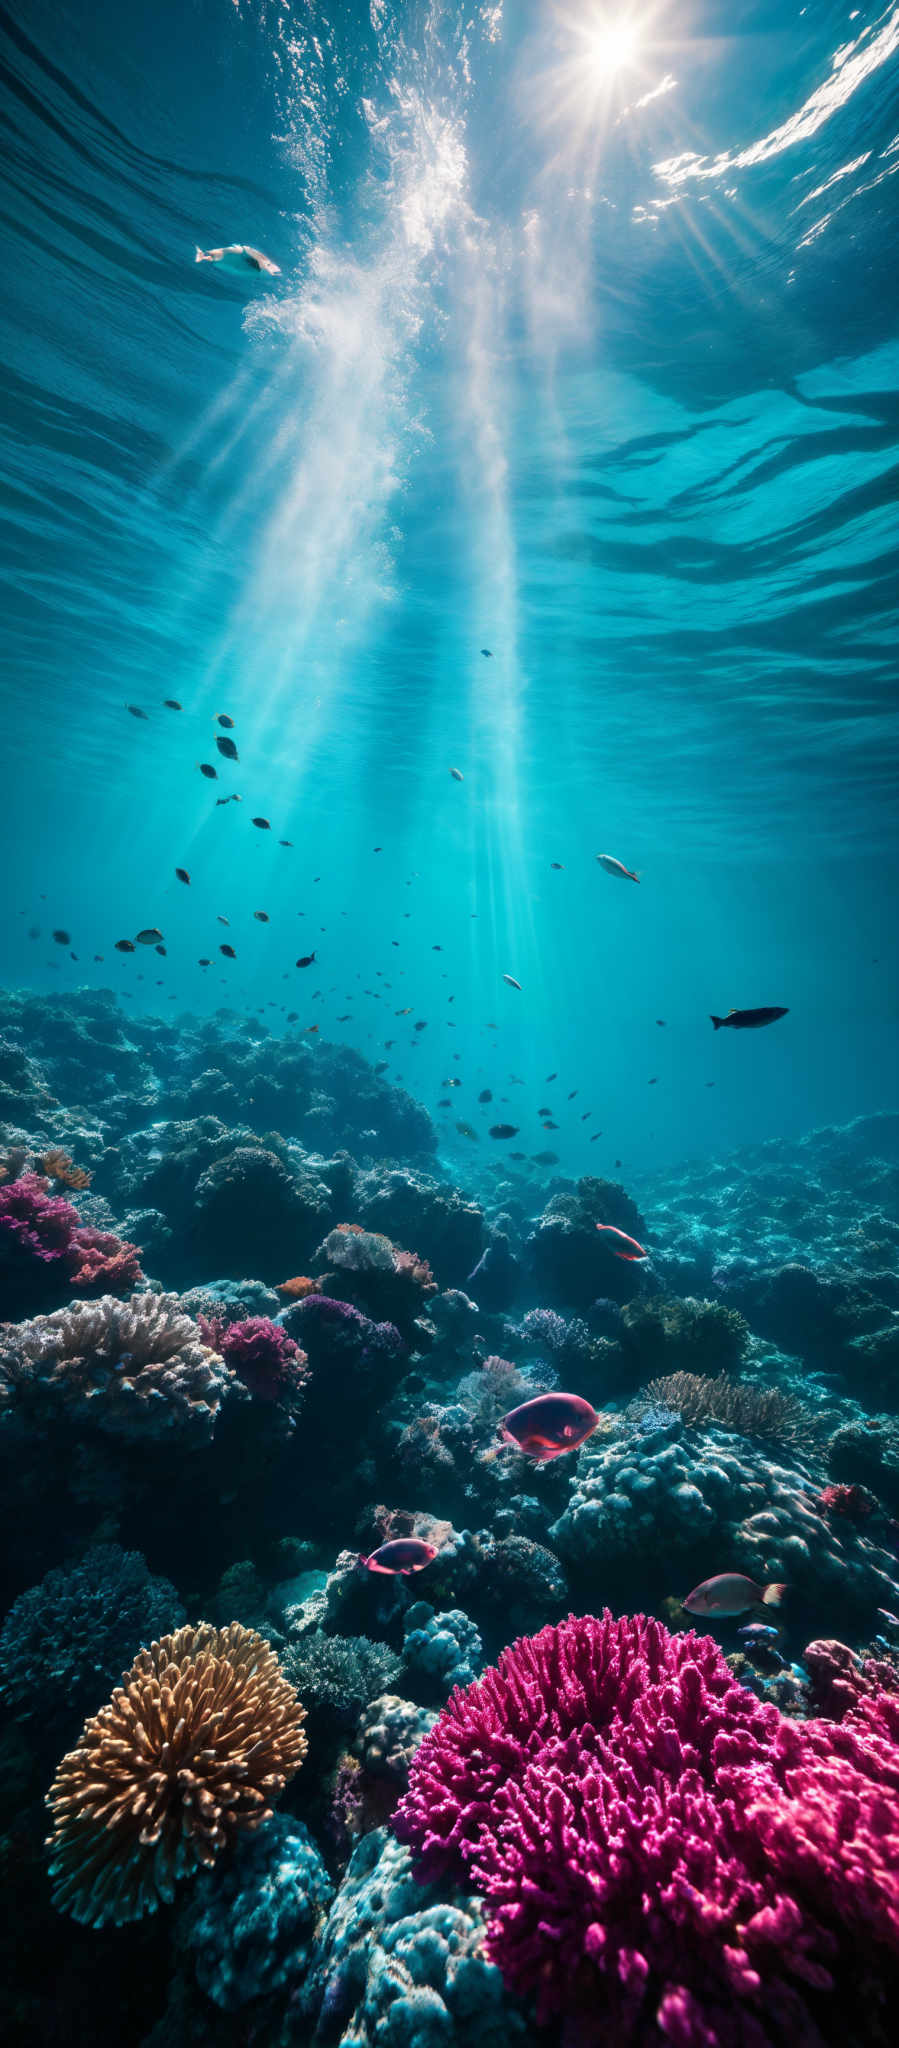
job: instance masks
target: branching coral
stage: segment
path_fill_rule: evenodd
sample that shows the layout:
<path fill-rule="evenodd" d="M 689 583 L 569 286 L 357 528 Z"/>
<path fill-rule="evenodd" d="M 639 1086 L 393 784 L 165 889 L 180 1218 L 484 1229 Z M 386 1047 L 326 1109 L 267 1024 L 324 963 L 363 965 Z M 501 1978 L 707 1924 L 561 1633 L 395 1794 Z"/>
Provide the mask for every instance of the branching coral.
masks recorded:
<path fill-rule="evenodd" d="M 281 1326 L 264 1317 L 253 1317 L 230 1323 L 222 1319 L 211 1320 L 200 1314 L 198 1324 L 203 1341 L 222 1356 L 256 1400 L 283 1406 L 294 1413 L 299 1409 L 308 1375 L 307 1356 Z"/>
<path fill-rule="evenodd" d="M 340 1725 L 354 1725 L 363 1709 L 374 1699 L 390 1691 L 395 1684 L 400 1670 L 400 1659 L 388 1646 L 363 1636 L 353 1637 L 329 1635 L 315 1629 L 302 1636 L 285 1650 L 282 1661 L 286 1673 L 301 1695 L 308 1712 L 320 1709 Z"/>
<path fill-rule="evenodd" d="M 112 1234 L 81 1224 L 76 1211 L 62 1196 L 50 1196 L 46 1177 L 30 1172 L 0 1186 L 0 1281 L 4 1306 L 13 1313 L 75 1290 L 85 1292 L 100 1289 L 124 1291 L 142 1278 L 138 1248 Z"/>
<path fill-rule="evenodd" d="M 96 1926 L 135 1920 L 173 1898 L 177 1882 L 203 1866 L 211 1866 L 226 1844 L 270 1817 L 272 1803 L 301 1764 L 306 1749 L 302 1707 L 264 1638 L 235 1624 L 221 1631 L 204 1624 L 179 1630 L 142 1651 L 107 1706 L 87 1723 L 76 1747 L 61 1762 L 47 1800 L 54 1824 L 48 1843 L 55 1904 L 82 1922 Z"/>
<path fill-rule="evenodd" d="M 750 2048 L 801 2041 L 810 2048 L 847 2033 L 848 2014 L 865 2016 L 854 2037 L 885 2042 L 890 2000 L 899 1992 L 899 1834 L 895 1822 L 899 1745 L 849 1713 L 843 1725 L 788 1720 L 738 1685 L 711 1639 L 669 1635 L 656 1621 L 605 1613 L 601 1620 L 574 1617 L 504 1651 L 496 1667 L 449 1704 L 412 1761 L 409 1790 L 395 1815 L 395 1831 L 418 1852 L 420 1875 L 466 1878 L 485 1895 L 489 1951 L 511 1989 L 536 1998 L 538 2023 L 563 2018 L 581 2048 L 611 2042 L 643 2048 Z"/>
<path fill-rule="evenodd" d="M 815 1418 L 798 1398 L 779 1389 L 731 1379 L 725 1372 L 709 1378 L 686 1371 L 679 1371 L 650 1382 L 645 1391 L 645 1402 L 675 1411 L 689 1424 L 716 1423 L 744 1435 L 803 1446 L 815 1435 Z"/>
<path fill-rule="evenodd" d="M 88 1189 L 92 1180 L 92 1174 L 89 1170 L 77 1167 L 62 1147 L 50 1147 L 35 1161 L 39 1173 L 74 1191 L 82 1191 Z"/>
<path fill-rule="evenodd" d="M 181 1312 L 177 1296 L 144 1294 L 123 1303 L 108 1295 L 95 1302 L 80 1302 L 22 1325 L 0 1327 L 0 1391 L 21 1414 L 47 1421 L 64 1412 L 74 1420 L 91 1422 L 104 1431 L 131 1436 L 158 1436 L 179 1428 L 209 1439 L 224 1397 L 247 1398 L 241 1382 L 222 1359 L 201 1343 L 198 1327 Z"/>

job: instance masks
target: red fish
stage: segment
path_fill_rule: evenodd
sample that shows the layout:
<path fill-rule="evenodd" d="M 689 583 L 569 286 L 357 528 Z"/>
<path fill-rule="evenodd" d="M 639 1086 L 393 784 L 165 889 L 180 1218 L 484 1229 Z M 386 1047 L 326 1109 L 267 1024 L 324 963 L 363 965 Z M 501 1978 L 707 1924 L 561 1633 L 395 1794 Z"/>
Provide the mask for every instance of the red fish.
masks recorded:
<path fill-rule="evenodd" d="M 502 1441 L 514 1445 L 537 1462 L 542 1463 L 578 1448 L 596 1430 L 600 1417 L 589 1402 L 579 1396 L 558 1392 L 540 1395 L 508 1413 L 501 1421 Z"/>
<path fill-rule="evenodd" d="M 620 1246 L 611 1243 L 609 1248 L 615 1255 L 624 1260 L 635 1261 L 647 1259 L 649 1255 L 645 1249 L 639 1246 L 637 1241 L 616 1227 L 597 1223 L 597 1230 L 619 1241 Z M 616 1165 L 621 1164 L 616 1160 Z"/>
<path fill-rule="evenodd" d="M 436 1547 L 416 1537 L 404 1537 L 385 1542 L 367 1557 L 360 1555 L 359 1562 L 366 1570 L 393 1575 L 399 1574 L 408 1575 L 422 1569 L 430 1563 L 437 1554 Z"/>

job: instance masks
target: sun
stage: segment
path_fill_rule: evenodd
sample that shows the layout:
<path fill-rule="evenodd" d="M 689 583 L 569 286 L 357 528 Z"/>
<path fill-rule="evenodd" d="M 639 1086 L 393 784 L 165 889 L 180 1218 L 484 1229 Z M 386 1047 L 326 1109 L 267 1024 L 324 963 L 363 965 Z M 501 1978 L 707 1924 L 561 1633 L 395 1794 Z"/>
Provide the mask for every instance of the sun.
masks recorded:
<path fill-rule="evenodd" d="M 585 31 L 585 52 L 587 63 L 597 80 L 610 79 L 621 71 L 631 67 L 638 61 L 642 39 L 639 25 L 626 15 L 613 18 L 600 19 Z"/>

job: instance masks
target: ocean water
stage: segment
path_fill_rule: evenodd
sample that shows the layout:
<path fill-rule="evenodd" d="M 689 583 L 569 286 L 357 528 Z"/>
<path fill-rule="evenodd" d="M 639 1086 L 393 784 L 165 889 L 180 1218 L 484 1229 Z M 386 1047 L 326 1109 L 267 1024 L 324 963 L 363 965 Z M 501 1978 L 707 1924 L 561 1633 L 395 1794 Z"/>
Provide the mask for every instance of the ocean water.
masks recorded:
<path fill-rule="evenodd" d="M 0 15 L 5 261 L 1 316 L 4 852 L 0 931 L 0 1380 L 6 1400 L 3 1610 L 100 1542 L 138 1551 L 171 1585 L 133 1637 L 94 1660 L 110 1679 L 168 1619 L 257 1625 L 300 1665 L 303 1630 L 371 1639 L 400 1661 L 381 1687 L 426 1716 L 516 1636 L 573 1613 L 648 1613 L 678 1632 L 689 1585 L 738 1565 L 792 1586 L 785 1619 L 746 1682 L 799 1718 L 820 1708 L 803 1655 L 814 1635 L 889 1658 L 899 1492 L 896 896 L 899 6 L 774 0 L 468 0 L 29 1 Z M 51 1904 L 41 1843 L 43 1793 L 78 1728 L 15 1693 L 9 1619 L 0 1646 L 6 1765 L 1 1858 L 54 1988 L 10 1949 L 5 2040 L 83 2041 L 95 1969 L 109 1973 L 99 2044 L 345 2042 L 355 2048 L 490 2048 L 495 2035 L 592 2048 L 585 2013 L 543 2012 L 508 1960 L 500 2008 L 435 1987 L 442 2017 L 352 2005 L 340 1926 L 310 1964 L 260 1974 L 231 1952 L 321 1942 L 321 1930 L 234 1932 L 259 1873 L 206 1900 L 206 1931 L 167 1910 L 119 1930 L 66 1920 Z M 283 1281 L 307 1274 L 400 1335 L 404 1372 L 388 1385 L 287 1319 L 344 1412 L 343 1437 L 321 1394 L 255 1389 L 245 1462 L 231 1411 L 211 1431 L 166 1379 L 172 1433 L 96 1417 L 141 1340 L 112 1319 L 83 1392 L 19 1413 L 24 1321 L 70 1306 L 78 1260 L 27 1244 L 3 1195 L 59 1143 L 93 1179 L 69 1190 L 83 1224 L 137 1243 L 148 1282 L 178 1296 L 215 1285 L 228 1316 L 284 1314 Z M 467 1656 L 404 1647 L 403 1589 L 377 1601 L 342 1554 L 373 1551 L 401 1513 L 455 1558 L 433 1597 L 479 1635 Z M 332 1818 L 339 1757 L 361 1739 L 348 1667 L 310 1709 L 310 1760 L 285 1802 L 329 1867 L 300 1891 L 342 1882 L 353 1828 Z M 531 1389 L 578 1393 L 612 1421 L 581 1454 L 493 1475 L 495 1423 Z M 802 1407 L 780 1434 L 698 1411 L 639 1435 L 651 1380 L 725 1370 Z M 318 1249 L 339 1222 L 381 1231 L 431 1265 L 436 1298 L 350 1273 Z M 864 2018 L 852 2017 L 842 1977 L 812 1990 L 807 2040 L 880 2042 L 894 1964 L 875 1942 Z M 697 1495 L 628 1526 L 614 1464 L 624 1440 Z M 734 2034 L 716 2012 L 677 2040 L 780 2048 L 791 2028 L 775 1999 L 750 2022 L 733 1987 Z M 238 243 L 263 251 L 278 270 L 233 274 L 194 253 Z M 511 1534 L 542 1547 L 526 1591 L 494 1561 Z M 767 1005 L 786 1013 L 763 1029 L 713 1030 L 712 1017 Z M 670 2036 L 655 2008 L 613 2038 L 660 2046 Z M 595 1245 L 597 1220 L 637 1241 L 627 1260 Z M 853 1508 L 813 1508 L 827 1483 L 863 1488 Z M 497 1355 L 517 1377 L 472 1390 Z M 733 1616 L 716 1639 L 745 1661 Z"/>

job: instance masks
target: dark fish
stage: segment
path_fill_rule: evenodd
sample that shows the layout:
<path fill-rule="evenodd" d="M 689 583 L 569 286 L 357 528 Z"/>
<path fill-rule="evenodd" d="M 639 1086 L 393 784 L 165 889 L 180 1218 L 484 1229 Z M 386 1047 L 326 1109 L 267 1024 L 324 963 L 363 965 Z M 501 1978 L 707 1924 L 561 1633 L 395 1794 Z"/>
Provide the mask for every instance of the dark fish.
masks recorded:
<path fill-rule="evenodd" d="M 308 955 L 299 957 L 295 963 L 297 968 L 305 968 L 314 963 L 316 956 L 315 952 Z"/>
<path fill-rule="evenodd" d="M 548 1107 L 540 1107 L 536 1113 L 541 1117 L 547 1116 L 551 1113 Z"/>
<path fill-rule="evenodd" d="M 549 1119 L 543 1121 L 542 1127 L 546 1130 L 556 1130 L 560 1128 L 555 1122 Z"/>
<path fill-rule="evenodd" d="M 492 1099 L 492 1091 L 489 1089 L 483 1089 L 478 1096 L 478 1103 L 489 1103 Z"/>
<path fill-rule="evenodd" d="M 216 714 L 216 721 L 221 727 L 231 730 L 234 726 L 234 720 L 227 714 Z"/>
<path fill-rule="evenodd" d="M 129 713 L 137 719 L 147 721 L 147 714 L 139 707 L 128 703 L 125 707 Z"/>
<path fill-rule="evenodd" d="M 65 930 L 61 928 L 53 931 L 52 936 L 56 943 L 63 946 L 69 946 L 71 943 L 70 934 Z"/>
<path fill-rule="evenodd" d="M 164 944 L 157 944 L 155 947 L 156 953 L 164 957 L 166 956 L 167 950 Z"/>
<path fill-rule="evenodd" d="M 230 760 L 239 761 L 239 754 L 235 742 L 230 738 L 224 735 L 217 735 L 215 742 L 217 748 L 224 757 Z"/>
<path fill-rule="evenodd" d="M 657 1085 L 658 1077 L 651 1077 L 646 1085 Z"/>
<path fill-rule="evenodd" d="M 93 958 L 95 963 L 102 963 L 105 956 L 98 955 L 94 955 Z"/>
<path fill-rule="evenodd" d="M 290 848 L 293 846 L 293 842 L 283 839 L 279 841 L 279 845 L 286 848 Z"/>
<path fill-rule="evenodd" d="M 430 1563 L 437 1553 L 435 1546 L 415 1537 L 406 1537 L 385 1542 L 367 1557 L 360 1555 L 359 1563 L 368 1570 L 382 1573 L 407 1575 L 422 1569 Z"/>
<path fill-rule="evenodd" d="M 449 771 L 452 778 L 461 783 L 464 779 L 463 773 L 454 767 L 451 767 Z"/>
<path fill-rule="evenodd" d="M 449 1099 L 441 1099 L 437 1105 L 438 1109 L 449 1109 L 451 1106 Z"/>
<path fill-rule="evenodd" d="M 483 647 L 480 651 L 482 655 L 487 658 L 492 658 L 492 650 Z"/>
<path fill-rule="evenodd" d="M 184 867 L 176 867 L 175 872 L 176 878 L 183 883 L 189 885 L 191 878 L 189 873 Z"/>
<path fill-rule="evenodd" d="M 504 1123 L 490 1127 L 489 1136 L 494 1139 L 505 1140 L 518 1135 L 519 1127 Z"/>
<path fill-rule="evenodd" d="M 298 1021 L 298 1013 L 294 1012 L 287 1013 L 286 1021 L 290 1023 Z"/>
<path fill-rule="evenodd" d="M 262 922 L 267 924 L 270 920 L 269 914 L 264 911 L 256 910 L 253 914 L 255 920 Z"/>
<path fill-rule="evenodd" d="M 199 959 L 198 964 L 202 967 L 207 967 L 211 964 L 211 960 L 205 957 Z"/>
<path fill-rule="evenodd" d="M 499 1425 L 502 1441 L 514 1445 L 537 1462 L 543 1463 L 577 1449 L 596 1429 L 601 1417 L 590 1403 L 580 1396 L 559 1392 L 541 1394 L 508 1413 Z"/>
<path fill-rule="evenodd" d="M 770 1024 L 789 1013 L 785 1007 L 762 1007 L 743 1010 L 733 1009 L 723 1018 L 711 1014 L 711 1020 L 716 1031 L 720 1028 L 729 1027 L 736 1029 L 757 1028 Z"/>
<path fill-rule="evenodd" d="M 239 794 L 234 793 L 216 799 L 216 807 L 221 807 L 232 802 L 240 802 L 242 799 Z"/>
<path fill-rule="evenodd" d="M 169 708 L 173 710 L 180 711 L 183 707 L 177 700 L 167 699 L 163 701 L 165 708 Z"/>
<path fill-rule="evenodd" d="M 616 1168 L 621 1168 L 622 1164 L 621 1158 L 616 1158 L 614 1164 Z"/>
<path fill-rule="evenodd" d="M 557 1073 L 553 1071 L 549 1076 L 545 1077 L 545 1084 L 552 1082 L 557 1078 Z"/>
<path fill-rule="evenodd" d="M 576 1089 L 569 1092 L 567 1099 L 570 1101 L 575 1098 L 579 1091 Z"/>
<path fill-rule="evenodd" d="M 464 1122 L 457 1122 L 456 1127 L 457 1132 L 462 1135 L 471 1140 L 478 1141 L 478 1135 L 468 1123 Z"/>
<path fill-rule="evenodd" d="M 163 935 L 159 928 L 145 928 L 136 935 L 137 942 L 141 944 L 155 946 L 163 939 Z"/>
<path fill-rule="evenodd" d="M 136 950 L 133 942 L 128 939 L 122 939 L 115 943 L 115 949 L 125 953 L 132 953 Z"/>
<path fill-rule="evenodd" d="M 270 821 L 263 817 L 254 817 L 251 822 L 256 827 L 259 829 L 271 830 Z"/>
<path fill-rule="evenodd" d="M 236 959 L 236 954 L 234 949 L 229 943 L 222 943 L 219 949 L 221 954 L 230 959 Z"/>
<path fill-rule="evenodd" d="M 217 771 L 214 765 L 206 763 L 199 763 L 200 772 L 208 779 L 217 779 Z"/>
<path fill-rule="evenodd" d="M 444 1087 L 453 1088 L 460 1087 L 462 1084 L 460 1079 L 456 1077 L 449 1077 L 441 1083 Z"/>
<path fill-rule="evenodd" d="M 592 1115 L 592 1112 L 588 1110 L 587 1112 L 582 1113 L 581 1117 L 581 1121 L 589 1120 Z"/>
<path fill-rule="evenodd" d="M 666 1023 L 666 1020 L 657 1018 L 656 1021 L 657 1026 L 661 1027 L 665 1027 Z"/>
<path fill-rule="evenodd" d="M 230 928 L 230 920 L 222 914 L 217 914 L 217 915 L 215 920 Z"/>
<path fill-rule="evenodd" d="M 415 1023 L 413 1028 L 419 1032 L 427 1028 L 427 1020 L 420 1020 Z"/>

